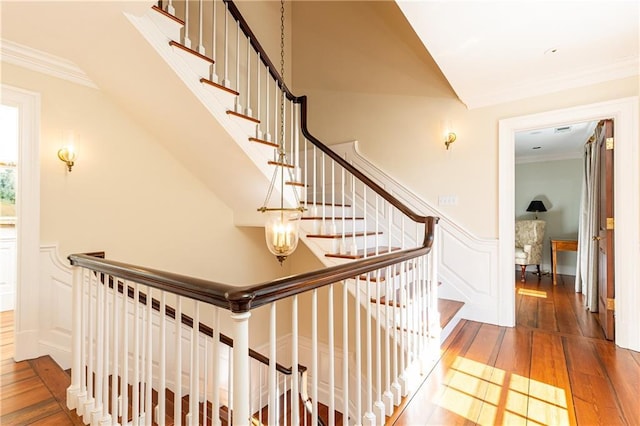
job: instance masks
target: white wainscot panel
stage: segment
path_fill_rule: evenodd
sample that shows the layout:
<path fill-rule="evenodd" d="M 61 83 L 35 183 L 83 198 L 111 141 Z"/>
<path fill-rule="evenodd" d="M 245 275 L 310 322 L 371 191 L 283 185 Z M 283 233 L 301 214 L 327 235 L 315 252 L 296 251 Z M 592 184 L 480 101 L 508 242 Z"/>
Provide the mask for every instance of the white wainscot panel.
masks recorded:
<path fill-rule="evenodd" d="M 441 266 L 446 269 L 446 272 L 456 277 L 459 281 L 459 285 L 465 286 L 468 290 L 481 295 L 491 295 L 491 254 L 477 251 L 464 244 L 458 239 L 446 232 L 442 232 L 440 244 L 441 259 Z"/>

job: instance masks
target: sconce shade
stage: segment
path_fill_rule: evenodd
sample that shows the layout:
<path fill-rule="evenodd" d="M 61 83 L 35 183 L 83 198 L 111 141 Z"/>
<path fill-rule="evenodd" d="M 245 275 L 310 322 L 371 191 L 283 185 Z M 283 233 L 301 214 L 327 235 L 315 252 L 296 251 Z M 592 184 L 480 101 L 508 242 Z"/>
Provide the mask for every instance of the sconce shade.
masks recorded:
<path fill-rule="evenodd" d="M 528 212 L 546 212 L 547 210 L 545 206 L 542 201 L 538 200 L 532 200 L 526 210 Z"/>
<path fill-rule="evenodd" d="M 69 145 L 61 148 L 57 151 L 58 158 L 66 164 L 69 172 L 71 172 L 77 155 L 75 150 L 73 146 Z"/>

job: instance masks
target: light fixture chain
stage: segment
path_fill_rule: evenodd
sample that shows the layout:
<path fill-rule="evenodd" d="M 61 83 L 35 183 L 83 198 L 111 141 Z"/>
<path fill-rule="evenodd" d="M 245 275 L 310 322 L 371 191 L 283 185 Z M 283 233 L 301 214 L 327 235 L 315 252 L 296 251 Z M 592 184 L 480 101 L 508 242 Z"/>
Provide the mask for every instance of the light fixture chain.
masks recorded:
<path fill-rule="evenodd" d="M 280 111 L 280 132 L 279 155 L 279 161 L 281 164 L 281 180 L 280 185 L 281 194 L 284 194 L 284 164 L 286 157 L 284 149 L 284 104 L 285 100 L 284 83 L 285 67 L 284 69 L 285 51 L 285 26 L 284 22 L 285 16 L 284 0 L 281 0 L 281 6 L 280 10 L 281 14 L 281 22 L 280 31 L 281 35 L 280 46 L 280 54 L 281 58 L 280 65 L 281 82 Z M 283 208 L 283 199 L 281 196 L 281 208 Z"/>

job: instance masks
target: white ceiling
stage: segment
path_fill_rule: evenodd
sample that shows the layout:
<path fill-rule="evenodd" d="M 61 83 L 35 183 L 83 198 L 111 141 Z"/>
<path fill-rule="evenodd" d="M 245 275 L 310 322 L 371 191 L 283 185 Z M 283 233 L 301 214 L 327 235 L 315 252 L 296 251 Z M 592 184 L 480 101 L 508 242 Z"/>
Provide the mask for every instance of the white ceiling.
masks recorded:
<path fill-rule="evenodd" d="M 637 76 L 639 67 L 639 41 L 640 1 L 598 0 L 547 1 L 543 0 L 481 1 L 425 1 L 397 0 L 398 5 L 462 102 L 471 109 L 621 78 Z"/>
<path fill-rule="evenodd" d="M 640 0 L 591 0 L 553 1 L 541 0 L 483 1 L 427 1 L 395 0 L 460 99 L 469 108 L 477 108 L 588 85 L 611 80 L 639 75 Z M 516 133 L 516 162 L 545 161 L 580 157 L 585 142 L 593 132 L 596 123 L 573 123 L 568 131 L 557 132 L 555 128 Z"/>

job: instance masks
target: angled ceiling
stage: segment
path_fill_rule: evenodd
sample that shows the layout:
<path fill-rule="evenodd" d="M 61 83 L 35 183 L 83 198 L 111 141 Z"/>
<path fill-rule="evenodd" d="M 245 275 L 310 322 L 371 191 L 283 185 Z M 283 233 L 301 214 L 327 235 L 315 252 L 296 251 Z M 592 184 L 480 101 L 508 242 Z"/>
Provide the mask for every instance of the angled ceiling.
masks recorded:
<path fill-rule="evenodd" d="M 639 75 L 639 38 L 640 2 L 592 0 L 556 1 L 529 0 L 511 1 L 425 1 L 396 0 L 398 5 L 417 34 L 438 65 L 460 99 L 469 108 L 476 108 L 632 76 Z"/>

